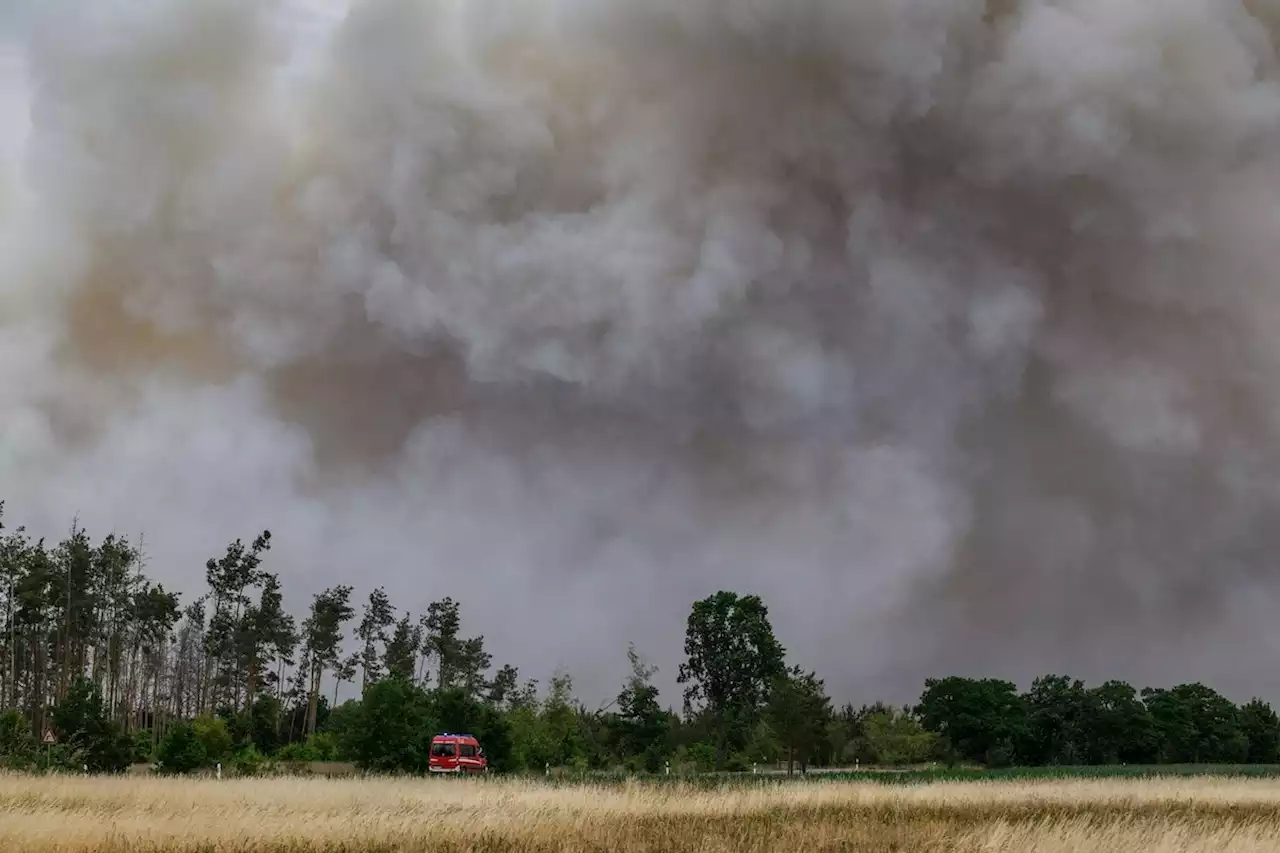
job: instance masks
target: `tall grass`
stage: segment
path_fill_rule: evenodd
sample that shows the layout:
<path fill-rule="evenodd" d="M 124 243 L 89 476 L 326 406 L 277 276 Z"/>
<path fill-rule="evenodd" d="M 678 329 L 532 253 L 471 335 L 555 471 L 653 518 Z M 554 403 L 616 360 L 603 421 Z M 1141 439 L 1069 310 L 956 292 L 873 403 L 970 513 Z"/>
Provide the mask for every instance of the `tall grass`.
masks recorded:
<path fill-rule="evenodd" d="M 979 767 L 881 768 L 858 770 L 815 770 L 806 775 L 787 776 L 775 770 L 758 773 L 707 773 L 689 776 L 673 775 L 648 775 L 641 778 L 652 784 L 694 785 L 707 789 L 743 786 L 767 786 L 779 784 L 826 783 L 837 781 L 895 785 L 961 781 L 1015 781 L 1019 780 L 1116 778 L 1123 779 L 1146 779 L 1198 777 L 1280 779 L 1280 765 L 1256 765 L 1168 764 L 1164 765 L 1117 765 L 990 768 Z M 584 783 L 597 784 L 624 783 L 633 777 L 627 774 L 593 770 L 586 774 L 543 777 L 539 774 L 523 777 L 532 782 L 542 782 L 549 785 L 574 786 Z"/>
<path fill-rule="evenodd" d="M 862 781 L 895 784 L 950 781 L 964 781 L 1115 778 L 1134 779 L 1173 777 L 1270 778 L 1280 779 L 1280 765 L 1238 765 L 1185 764 L 1181 765 L 1120 765 L 1033 767 L 1018 767 L 994 769 L 972 767 L 917 769 L 898 771 L 861 771 L 815 774 L 815 777 L 848 781 Z"/>
<path fill-rule="evenodd" d="M 1280 850 L 1280 781 L 1219 778 L 1110 779 L 949 782 L 902 786 L 836 781 L 732 787 L 710 790 L 682 783 L 557 786 L 502 780 L 295 779 L 202 781 L 170 779 L 0 776 L 0 851 L 40 853 L 407 853 L 411 851 L 573 853 L 840 851 L 916 851 L 920 853 L 1210 853 L 1256 853 Z"/>

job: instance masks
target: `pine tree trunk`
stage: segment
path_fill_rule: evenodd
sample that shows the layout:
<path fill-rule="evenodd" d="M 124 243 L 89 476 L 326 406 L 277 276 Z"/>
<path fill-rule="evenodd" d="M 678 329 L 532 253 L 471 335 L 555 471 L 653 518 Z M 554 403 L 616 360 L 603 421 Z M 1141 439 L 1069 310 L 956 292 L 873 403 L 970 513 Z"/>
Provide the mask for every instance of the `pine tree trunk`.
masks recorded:
<path fill-rule="evenodd" d="M 726 722 L 723 709 L 717 715 L 717 734 L 716 747 L 715 768 L 718 772 L 723 769 L 725 758 L 726 734 Z"/>
<path fill-rule="evenodd" d="M 303 732 L 304 738 L 308 735 L 315 733 L 317 725 L 318 703 L 320 685 L 322 670 L 318 665 L 312 664 L 307 717 Z"/>
<path fill-rule="evenodd" d="M 259 662 L 256 655 L 251 658 L 249 663 L 245 687 L 245 698 L 243 710 L 248 713 L 251 710 L 255 697 L 257 689 Z"/>
<path fill-rule="evenodd" d="M 49 683 L 43 637 L 42 642 L 35 645 L 33 651 L 33 663 L 35 688 L 29 698 L 29 702 L 31 706 L 31 716 L 38 729 L 42 731 L 44 726 L 44 712 L 49 692 Z"/>
<path fill-rule="evenodd" d="M 242 658 L 237 648 L 233 653 L 234 659 L 234 675 L 230 687 L 232 694 L 230 698 L 232 708 L 239 708 L 240 689 L 243 684 L 242 678 L 244 674 L 242 668 Z M 240 625 L 242 618 L 242 603 L 237 599 L 235 615 L 235 625 Z M 243 592 L 242 588 L 237 592 Z M 247 709 L 247 700 L 245 706 Z"/>

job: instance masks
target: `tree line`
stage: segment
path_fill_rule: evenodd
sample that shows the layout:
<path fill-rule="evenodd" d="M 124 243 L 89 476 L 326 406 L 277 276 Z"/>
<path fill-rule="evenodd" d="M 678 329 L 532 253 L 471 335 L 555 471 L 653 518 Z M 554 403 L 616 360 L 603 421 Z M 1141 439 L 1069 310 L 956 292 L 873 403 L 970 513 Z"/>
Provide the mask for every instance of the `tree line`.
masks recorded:
<path fill-rule="evenodd" d="M 760 597 L 723 590 L 693 603 L 687 619 L 678 708 L 662 701 L 652 679 L 658 670 L 632 645 L 627 651 L 630 666 L 613 701 L 592 710 L 575 697 L 571 675 L 556 671 L 543 688 L 509 664 L 495 667 L 482 636 L 463 635 L 460 603 L 445 596 L 417 615 L 400 611 L 381 587 L 355 601 L 352 586 L 339 585 L 317 592 L 300 620 L 285 611 L 279 577 L 264 566 L 273 538 L 266 530 L 247 544 L 238 539 L 205 564 L 206 591 L 189 602 L 146 577 L 143 545 L 112 534 L 96 542 L 76 523 L 56 545 L 0 525 L 0 762 L 13 769 L 70 768 L 109 772 L 149 762 L 166 772 L 188 772 L 218 763 L 252 773 L 273 762 L 332 760 L 379 772 L 425 772 L 431 736 L 440 731 L 471 731 L 481 740 L 494 770 L 517 772 L 562 768 L 640 772 L 743 769 L 782 762 L 791 770 L 817 766 L 946 764 L 1038 765 L 1280 762 L 1280 719 L 1267 703 L 1255 698 L 1241 707 L 1201 683 L 1138 690 L 1118 680 L 1091 687 L 1067 676 L 1045 675 L 1020 694 L 1012 681 L 955 677 L 928 680 L 916 705 L 834 704 L 817 673 L 788 660 Z M 347 682 L 359 686 L 359 697 L 337 704 L 338 689 Z"/>

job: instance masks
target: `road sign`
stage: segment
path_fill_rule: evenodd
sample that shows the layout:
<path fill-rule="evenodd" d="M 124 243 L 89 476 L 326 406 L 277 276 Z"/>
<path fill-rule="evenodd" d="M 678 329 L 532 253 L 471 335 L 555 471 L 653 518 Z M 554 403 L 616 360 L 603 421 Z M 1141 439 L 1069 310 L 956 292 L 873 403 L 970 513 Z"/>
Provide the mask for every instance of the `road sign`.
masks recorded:
<path fill-rule="evenodd" d="M 46 729 L 43 736 L 42 741 L 43 744 L 52 744 L 56 743 L 56 738 L 52 729 Z"/>

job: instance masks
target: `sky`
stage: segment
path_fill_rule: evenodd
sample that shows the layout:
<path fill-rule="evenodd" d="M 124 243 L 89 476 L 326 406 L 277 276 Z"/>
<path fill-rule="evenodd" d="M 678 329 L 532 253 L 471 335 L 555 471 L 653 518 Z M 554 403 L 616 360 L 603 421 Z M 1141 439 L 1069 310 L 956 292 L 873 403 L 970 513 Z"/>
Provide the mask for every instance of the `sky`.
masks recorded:
<path fill-rule="evenodd" d="M 464 631 L 484 634 L 495 660 L 542 680 L 567 667 L 587 702 L 608 702 L 623 682 L 629 640 L 660 667 L 657 681 L 672 704 L 690 602 L 722 588 L 762 595 L 792 662 L 817 670 L 838 702 L 912 701 L 932 674 L 994 675 L 1019 682 L 1049 671 L 1159 685 L 1201 679 L 1239 699 L 1279 695 L 1268 670 L 1280 644 L 1275 624 L 1280 353 L 1271 331 L 1280 303 L 1270 260 L 1280 224 L 1278 6 L 1253 2 L 838 0 L 362 0 L 351 8 L 312 0 L 64 0 L 7 7 L 0 20 L 0 480 L 7 522 L 58 537 L 76 515 L 92 534 L 144 536 L 150 576 L 194 596 L 207 558 L 265 528 L 294 613 L 326 585 L 382 586 L 415 615 L 446 594 L 462 601 Z"/>

